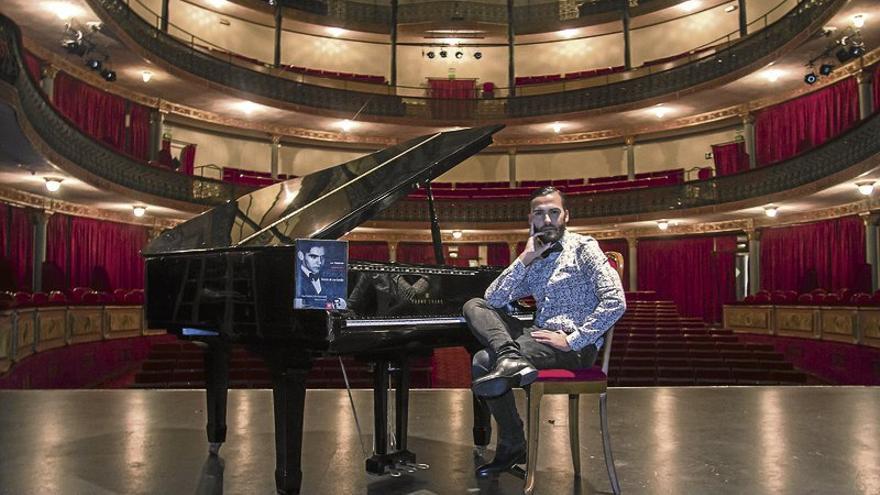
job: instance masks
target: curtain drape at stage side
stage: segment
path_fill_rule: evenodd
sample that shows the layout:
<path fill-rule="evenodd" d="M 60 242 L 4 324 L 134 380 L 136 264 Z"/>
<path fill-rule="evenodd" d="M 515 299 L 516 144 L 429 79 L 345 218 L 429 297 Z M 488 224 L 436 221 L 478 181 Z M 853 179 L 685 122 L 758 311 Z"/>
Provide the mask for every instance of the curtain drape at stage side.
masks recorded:
<path fill-rule="evenodd" d="M 42 74 L 41 75 L 43 62 L 31 53 L 25 50 L 24 55 L 24 60 L 26 68 L 35 83 L 39 84 L 41 80 Z"/>
<path fill-rule="evenodd" d="M 0 257 L 6 260 L 4 269 L 9 271 L 2 276 L 7 280 L 3 281 L 11 286 L 8 290 L 30 290 L 32 285 L 33 251 L 33 231 L 32 224 L 25 209 L 9 205 L 4 203 L 0 203 Z"/>
<path fill-rule="evenodd" d="M 147 241 L 147 229 L 141 226 L 102 221 L 74 216 L 71 221 L 71 252 L 70 277 L 72 286 L 90 286 L 98 290 L 111 290 L 117 288 L 142 288 L 144 281 L 144 263 L 139 253 Z"/>
<path fill-rule="evenodd" d="M 59 111 L 78 126 L 85 133 L 102 143 L 119 151 L 125 152 L 125 128 L 126 100 L 81 82 L 63 72 L 59 72 L 55 78 L 54 87 L 54 104 Z"/>
<path fill-rule="evenodd" d="M 436 264 L 436 260 L 434 254 L 432 243 L 407 243 L 403 242 L 398 244 L 397 251 L 397 261 L 401 263 L 411 264 L 430 265 Z"/>
<path fill-rule="evenodd" d="M 857 215 L 826 221 L 764 230 L 761 237 L 760 252 L 761 288 L 768 290 L 793 290 L 804 292 L 817 288 L 836 290 L 844 288 L 859 289 L 870 289 L 859 286 L 859 273 L 865 261 L 865 229 L 862 221 Z"/>
<path fill-rule="evenodd" d="M 71 217 L 61 214 L 53 214 L 49 219 L 47 224 L 46 241 L 46 262 L 55 265 L 65 277 L 68 272 L 68 245 L 69 223 Z M 71 289 L 74 287 L 65 287 Z"/>
<path fill-rule="evenodd" d="M 487 265 L 491 266 L 506 267 L 513 261 L 510 257 L 510 250 L 508 244 L 504 243 L 489 243 L 487 246 Z"/>
<path fill-rule="evenodd" d="M 729 175 L 749 169 L 749 159 L 748 155 L 745 151 L 745 143 L 741 141 L 731 143 L 716 145 L 712 145 L 712 150 L 715 167 L 715 172 L 717 176 Z"/>
<path fill-rule="evenodd" d="M 179 155 L 180 167 L 179 172 L 188 175 L 193 175 L 196 150 L 196 144 L 189 144 L 184 146 Z"/>
<path fill-rule="evenodd" d="M 129 154 L 138 159 L 146 161 L 149 159 L 150 149 L 150 114 L 151 110 L 147 107 L 138 104 L 132 103 L 130 107 L 130 121 L 131 145 L 129 150 Z"/>
<path fill-rule="evenodd" d="M 390 251 L 387 242 L 349 242 L 349 259 L 355 261 L 362 261 L 385 262 L 390 261 Z"/>
<path fill-rule="evenodd" d="M 873 111 L 877 111 L 880 107 L 880 62 L 874 66 L 873 71 Z"/>
<path fill-rule="evenodd" d="M 640 290 L 656 291 L 659 300 L 673 300 L 683 316 L 701 317 L 708 322 L 720 322 L 723 303 L 735 301 L 735 258 L 736 236 L 720 236 L 676 239 L 646 239 L 638 241 L 637 254 L 638 286 Z"/>
<path fill-rule="evenodd" d="M 757 113 L 755 125 L 757 165 L 766 165 L 786 159 L 813 148 L 838 135 L 858 121 L 858 90 L 855 78 L 850 77 L 829 87 L 787 102 L 776 105 Z"/>
<path fill-rule="evenodd" d="M 440 119 L 455 119 L 472 118 L 476 108 L 476 81 L 472 79 L 429 79 L 428 95 L 432 117 Z"/>

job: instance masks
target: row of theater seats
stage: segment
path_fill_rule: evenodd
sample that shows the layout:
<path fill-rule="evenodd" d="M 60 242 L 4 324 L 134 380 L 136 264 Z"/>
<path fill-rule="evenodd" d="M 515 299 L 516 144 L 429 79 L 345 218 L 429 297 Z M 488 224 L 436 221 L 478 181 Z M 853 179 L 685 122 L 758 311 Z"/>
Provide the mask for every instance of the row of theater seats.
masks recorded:
<path fill-rule="evenodd" d="M 141 305 L 145 302 L 143 289 L 117 289 L 112 292 L 101 292 L 85 287 L 78 287 L 66 292 L 55 290 L 48 293 L 42 292 L 28 292 L 24 291 L 12 292 L 0 292 L 0 309 L 7 309 L 44 306 L 73 305 Z"/>
<path fill-rule="evenodd" d="M 387 84 L 387 80 L 384 76 L 342 72 L 308 68 L 291 65 L 280 66 L 284 70 L 305 75 L 320 77 L 337 79 L 374 84 Z"/>
<path fill-rule="evenodd" d="M 792 290 L 784 291 L 780 290 L 772 291 L 763 290 L 753 295 L 748 296 L 741 302 L 745 304 L 803 305 L 880 305 L 880 290 L 873 293 L 856 292 L 851 289 L 841 289 L 835 292 L 830 292 L 820 288 L 807 293 L 800 293 Z"/>

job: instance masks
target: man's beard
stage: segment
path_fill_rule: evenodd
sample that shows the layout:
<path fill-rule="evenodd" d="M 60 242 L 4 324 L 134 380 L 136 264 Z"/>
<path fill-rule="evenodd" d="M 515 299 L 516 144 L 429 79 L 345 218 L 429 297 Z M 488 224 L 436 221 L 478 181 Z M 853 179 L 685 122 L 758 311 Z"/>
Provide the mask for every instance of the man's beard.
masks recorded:
<path fill-rule="evenodd" d="M 541 228 L 539 231 L 539 235 L 543 243 L 547 244 L 552 243 L 559 241 L 562 237 L 567 227 L 563 224 L 558 226 L 552 226 Z"/>

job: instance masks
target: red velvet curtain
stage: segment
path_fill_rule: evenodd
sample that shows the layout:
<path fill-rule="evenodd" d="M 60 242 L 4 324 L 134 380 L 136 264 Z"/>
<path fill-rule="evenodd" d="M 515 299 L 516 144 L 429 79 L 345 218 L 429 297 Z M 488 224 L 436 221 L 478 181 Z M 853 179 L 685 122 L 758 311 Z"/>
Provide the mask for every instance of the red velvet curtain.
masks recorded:
<path fill-rule="evenodd" d="M 68 270 L 68 239 L 70 216 L 61 214 L 53 214 L 49 219 L 47 226 L 46 257 L 46 262 L 52 263 L 58 267 L 62 273 L 67 274 Z"/>
<path fill-rule="evenodd" d="M 130 118 L 131 146 L 128 153 L 134 157 L 145 161 L 149 159 L 150 131 L 150 108 L 138 104 L 131 103 L 130 110 Z"/>
<path fill-rule="evenodd" d="M 760 259 L 761 279 L 761 288 L 768 290 L 789 290 L 806 291 L 816 287 L 831 290 L 846 288 L 860 289 L 860 273 L 865 262 L 865 229 L 862 221 L 857 215 L 832 220 L 764 230 L 761 239 Z"/>
<path fill-rule="evenodd" d="M 32 283 L 33 247 L 33 230 L 31 222 L 25 209 L 9 205 L 4 203 L 0 203 L 0 258 L 5 258 L 8 263 L 7 267 L 10 273 L 3 275 L 11 279 L 11 285 L 17 290 L 30 290 Z"/>
<path fill-rule="evenodd" d="M 125 126 L 126 100 L 81 82 L 63 72 L 59 72 L 55 78 L 54 87 L 54 104 L 60 112 L 72 121 L 84 132 L 99 141 L 119 151 L 125 151 Z"/>
<path fill-rule="evenodd" d="M 25 50 L 24 55 L 24 60 L 26 67 L 27 71 L 33 79 L 35 83 L 40 83 L 42 75 L 42 61 L 40 60 L 31 53 Z"/>
<path fill-rule="evenodd" d="M 719 236 L 672 239 L 643 239 L 638 242 L 638 289 L 655 291 L 660 299 L 674 301 L 682 315 L 702 317 L 707 322 L 721 322 L 722 304 L 735 300 L 735 258 L 736 236 Z"/>
<path fill-rule="evenodd" d="M 880 63 L 875 65 L 873 72 L 873 110 L 876 111 L 880 108 Z"/>
<path fill-rule="evenodd" d="M 72 286 L 91 286 L 96 289 L 103 290 L 118 288 L 142 288 L 144 280 L 144 263 L 139 253 L 148 240 L 146 227 L 97 220 L 79 217 L 72 217 L 70 224 L 71 251 L 70 276 Z"/>
<path fill-rule="evenodd" d="M 387 262 L 390 260 L 390 253 L 388 244 L 385 242 L 349 242 L 349 260 L 364 261 Z"/>
<path fill-rule="evenodd" d="M 512 261 L 510 258 L 510 250 L 508 244 L 504 243 L 491 243 L 487 245 L 487 264 L 490 266 L 508 266 Z"/>
<path fill-rule="evenodd" d="M 193 175 L 194 169 L 194 164 L 196 149 L 196 144 L 188 144 L 181 150 L 179 158 L 180 164 L 180 172 L 187 175 Z"/>
<path fill-rule="evenodd" d="M 429 79 L 428 95 L 430 99 L 429 103 L 433 117 L 443 119 L 453 119 L 468 118 L 472 116 L 476 107 L 476 81 L 472 79 Z"/>
<path fill-rule="evenodd" d="M 436 264 L 432 243 L 399 243 L 397 249 L 397 261 L 401 263 L 416 264 Z"/>
<path fill-rule="evenodd" d="M 732 174 L 749 169 L 749 159 L 748 155 L 745 151 L 745 143 L 742 141 L 717 145 L 712 145 L 712 151 L 714 160 L 716 175 L 720 176 Z"/>
<path fill-rule="evenodd" d="M 819 145 L 843 132 L 855 123 L 859 118 L 857 84 L 855 78 L 850 77 L 829 87 L 804 96 L 766 109 L 757 114 L 755 124 L 757 164 L 766 165 L 786 159 Z"/>
<path fill-rule="evenodd" d="M 444 244 L 444 253 L 447 265 L 458 267 L 470 267 L 470 260 L 479 260 L 479 245 L 475 244 L 462 244 L 450 245 Z M 457 253 L 456 257 L 451 256 L 453 252 Z M 449 248 L 455 248 L 455 252 L 451 249 Z"/>

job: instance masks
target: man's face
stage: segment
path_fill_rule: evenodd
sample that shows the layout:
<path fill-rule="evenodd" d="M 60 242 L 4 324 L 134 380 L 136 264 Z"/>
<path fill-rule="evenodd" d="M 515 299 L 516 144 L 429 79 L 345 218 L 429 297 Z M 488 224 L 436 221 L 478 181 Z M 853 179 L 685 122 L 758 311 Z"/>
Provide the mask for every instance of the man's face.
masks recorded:
<path fill-rule="evenodd" d="M 564 209 L 561 196 L 555 192 L 551 194 L 537 197 L 531 201 L 531 211 L 529 215 L 530 224 L 533 228 L 535 233 L 542 233 L 542 237 L 545 243 L 551 243 L 559 240 L 565 231 L 568 218 L 568 211 Z"/>
<path fill-rule="evenodd" d="M 325 247 L 315 246 L 309 249 L 304 255 L 301 252 L 301 259 L 306 269 L 310 272 L 316 274 L 320 272 L 324 265 L 325 261 Z"/>

